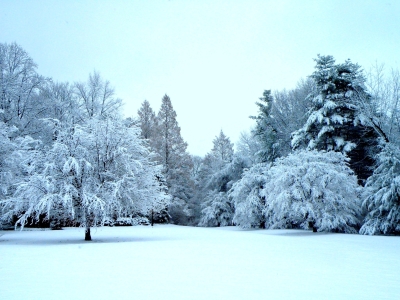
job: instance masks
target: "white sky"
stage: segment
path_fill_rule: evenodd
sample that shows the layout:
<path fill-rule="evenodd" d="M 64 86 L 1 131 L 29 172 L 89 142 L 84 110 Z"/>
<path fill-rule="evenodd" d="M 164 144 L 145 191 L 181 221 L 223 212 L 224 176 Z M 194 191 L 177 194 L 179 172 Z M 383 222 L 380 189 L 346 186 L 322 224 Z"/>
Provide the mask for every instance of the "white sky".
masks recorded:
<path fill-rule="evenodd" d="M 135 116 L 142 102 L 147 98 L 155 112 L 159 109 L 163 95 L 168 94 L 177 113 L 183 137 L 189 144 L 188 151 L 193 154 L 204 155 L 212 148 L 212 141 L 221 129 L 236 143 L 241 131 L 246 131 L 255 123 L 247 117 L 257 114 L 256 102 L 265 89 L 279 90 L 294 88 L 298 80 L 312 74 L 316 54 L 333 55 L 339 63 L 349 58 L 367 70 L 376 60 L 390 67 L 399 68 L 400 56 L 400 0 L 353 1 L 349 0 L 302 1 L 217 1 L 180 1 L 176 0 L 144 1 L 27 1 L 0 0 L 0 43 L 16 42 L 26 50 L 38 65 L 38 72 L 57 81 L 85 81 L 91 71 L 96 70 L 115 87 L 117 95 L 125 101 L 125 116 Z"/>

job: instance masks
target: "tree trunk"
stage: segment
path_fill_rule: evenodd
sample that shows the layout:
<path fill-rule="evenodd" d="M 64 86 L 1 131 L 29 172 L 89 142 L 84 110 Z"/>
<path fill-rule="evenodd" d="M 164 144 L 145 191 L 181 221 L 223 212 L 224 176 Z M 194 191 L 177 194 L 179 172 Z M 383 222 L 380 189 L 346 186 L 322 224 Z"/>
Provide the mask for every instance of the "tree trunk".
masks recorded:
<path fill-rule="evenodd" d="M 317 232 L 317 228 L 315 227 L 315 223 L 312 221 L 307 222 L 309 223 L 309 228 L 312 228 L 313 232 Z"/>
<path fill-rule="evenodd" d="M 91 241 L 90 227 L 86 227 L 85 232 L 85 241 Z"/>
<path fill-rule="evenodd" d="M 155 225 L 154 224 L 154 212 L 155 211 L 151 210 L 151 226 Z"/>

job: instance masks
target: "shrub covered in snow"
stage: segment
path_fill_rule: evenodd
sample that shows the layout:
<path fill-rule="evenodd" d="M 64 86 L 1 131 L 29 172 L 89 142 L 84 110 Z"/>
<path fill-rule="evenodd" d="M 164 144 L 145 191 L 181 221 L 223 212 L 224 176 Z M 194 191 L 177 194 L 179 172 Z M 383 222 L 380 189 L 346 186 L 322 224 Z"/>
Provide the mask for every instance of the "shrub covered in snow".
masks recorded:
<path fill-rule="evenodd" d="M 107 218 L 104 223 L 105 226 L 111 226 L 109 227 L 116 226 L 129 226 L 146 225 L 150 225 L 150 224 L 149 220 L 145 217 L 120 217 L 116 219 L 108 218 Z"/>
<path fill-rule="evenodd" d="M 234 223 L 243 227 L 289 228 L 294 227 L 311 228 L 315 231 L 328 231 L 355 232 L 358 225 L 361 208 L 359 197 L 360 188 L 357 183 L 357 178 L 347 164 L 348 158 L 340 152 L 326 152 L 301 150 L 293 153 L 283 158 L 278 159 L 271 165 L 256 165 L 245 173 L 242 179 L 235 183 L 229 194 L 235 205 Z"/>
<path fill-rule="evenodd" d="M 243 228 L 260 227 L 262 228 L 266 226 L 266 219 L 263 210 L 265 206 L 265 197 L 260 194 L 265 184 L 266 178 L 265 174 L 267 173 L 270 166 L 269 164 L 262 163 L 254 165 L 251 169 L 245 171 L 242 178 L 234 184 L 229 193 L 229 197 L 231 198 L 235 208 L 235 211 L 233 219 L 233 223 L 242 227 Z"/>
<path fill-rule="evenodd" d="M 347 164 L 348 160 L 343 154 L 334 151 L 323 152 L 315 151 L 301 151 L 295 152 L 284 158 L 278 159 L 266 174 L 266 182 L 260 195 L 265 197 L 265 204 L 264 214 L 268 218 L 272 228 L 281 228 L 296 224 L 304 228 L 311 228 L 315 231 L 335 231 L 356 233 L 355 227 L 359 224 L 360 209 L 359 190 L 357 178 Z"/>
<path fill-rule="evenodd" d="M 202 216 L 200 221 L 199 226 L 226 226 L 232 224 L 233 208 L 229 199 L 226 193 L 222 192 L 210 191 L 207 196 L 203 205 Z"/>

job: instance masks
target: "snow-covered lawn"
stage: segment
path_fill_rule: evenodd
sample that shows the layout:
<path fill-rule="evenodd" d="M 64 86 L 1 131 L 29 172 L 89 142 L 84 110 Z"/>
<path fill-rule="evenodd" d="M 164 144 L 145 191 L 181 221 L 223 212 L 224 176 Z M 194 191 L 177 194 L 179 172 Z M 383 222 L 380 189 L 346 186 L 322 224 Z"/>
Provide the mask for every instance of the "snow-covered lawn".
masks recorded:
<path fill-rule="evenodd" d="M 160 225 L 153 227 L 139 226 L 92 229 L 92 242 L 83 242 L 84 229 L 70 228 L 59 231 L 40 230 L 22 231 L 0 231 L 0 299 L 163 299 L 252 299 L 400 299 L 400 237 L 393 237 L 316 233 L 298 230 L 243 230 L 234 227 L 216 228 L 197 228 L 168 225 Z"/>

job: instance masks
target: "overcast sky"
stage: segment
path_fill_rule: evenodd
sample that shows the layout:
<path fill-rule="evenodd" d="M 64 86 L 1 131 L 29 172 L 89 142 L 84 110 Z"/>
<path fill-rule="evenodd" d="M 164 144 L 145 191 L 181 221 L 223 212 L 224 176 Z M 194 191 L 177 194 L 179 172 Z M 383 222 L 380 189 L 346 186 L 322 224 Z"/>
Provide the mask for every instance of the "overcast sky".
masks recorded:
<path fill-rule="evenodd" d="M 400 0 L 354 1 L 348 0 L 300 1 L 217 1 L 180 1 L 176 0 L 144 1 L 44 1 L 0 0 L 0 43 L 16 42 L 26 50 L 38 65 L 38 72 L 57 81 L 85 81 L 90 73 L 96 70 L 115 87 L 117 96 L 124 99 L 124 116 L 136 116 L 141 103 L 147 98 L 155 112 L 159 109 L 163 95 L 168 94 L 177 113 L 182 135 L 189 145 L 188 149 L 191 154 L 203 155 L 212 149 L 212 139 L 222 130 L 236 143 L 241 131 L 248 131 L 254 122 L 248 116 L 257 114 L 256 102 L 265 89 L 277 90 L 294 88 L 299 80 L 311 74 L 317 54 L 333 55 L 339 63 L 349 58 L 367 70 L 376 61 L 383 63 L 388 67 L 400 68 Z"/>

